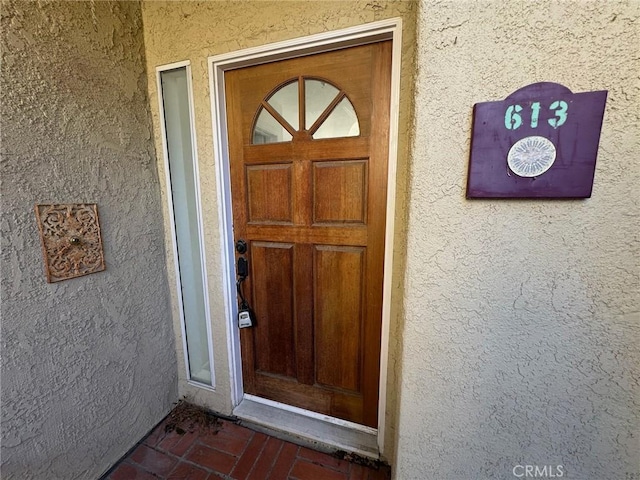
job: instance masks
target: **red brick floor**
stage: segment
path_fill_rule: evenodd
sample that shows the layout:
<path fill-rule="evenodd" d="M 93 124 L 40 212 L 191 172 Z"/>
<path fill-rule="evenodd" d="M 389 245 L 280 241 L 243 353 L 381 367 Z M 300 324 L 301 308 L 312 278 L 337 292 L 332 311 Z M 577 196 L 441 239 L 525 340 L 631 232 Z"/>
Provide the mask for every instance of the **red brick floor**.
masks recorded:
<path fill-rule="evenodd" d="M 213 427 L 192 427 L 188 429 L 176 429 L 167 432 L 167 419 L 162 423 L 106 477 L 110 480 L 145 480 L 149 479 L 184 480 L 243 479 L 256 480 L 286 480 L 388 480 L 391 474 L 388 467 L 368 467 L 290 443 L 238 425 L 229 421 L 218 419 Z"/>

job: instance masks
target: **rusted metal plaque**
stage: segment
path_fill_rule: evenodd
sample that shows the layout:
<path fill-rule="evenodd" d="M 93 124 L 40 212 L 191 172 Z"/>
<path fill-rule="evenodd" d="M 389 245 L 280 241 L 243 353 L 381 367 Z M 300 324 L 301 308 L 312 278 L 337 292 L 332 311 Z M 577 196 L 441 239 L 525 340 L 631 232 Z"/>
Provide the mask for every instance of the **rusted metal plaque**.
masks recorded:
<path fill-rule="evenodd" d="M 467 198 L 586 198 L 591 196 L 600 135 L 607 96 L 607 91 L 572 93 L 568 88 L 556 83 L 543 82 L 527 86 L 511 94 L 503 101 L 476 103 L 473 112 L 473 126 L 467 188 Z"/>
<path fill-rule="evenodd" d="M 35 211 L 41 238 L 47 281 L 52 283 L 105 270 L 104 256 L 97 208 L 97 204 L 36 204 Z"/>

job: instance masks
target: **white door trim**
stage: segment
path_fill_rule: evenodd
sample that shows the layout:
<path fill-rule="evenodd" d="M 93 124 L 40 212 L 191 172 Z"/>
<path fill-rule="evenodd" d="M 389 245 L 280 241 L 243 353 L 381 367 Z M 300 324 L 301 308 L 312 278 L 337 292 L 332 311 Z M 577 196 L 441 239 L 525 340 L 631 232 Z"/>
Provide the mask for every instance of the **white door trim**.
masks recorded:
<path fill-rule="evenodd" d="M 399 109 L 401 52 L 402 48 L 402 18 L 394 18 L 340 30 L 323 33 L 208 57 L 213 137 L 213 145 L 218 199 L 225 307 L 231 388 L 233 406 L 237 406 L 243 397 L 239 331 L 236 320 L 237 312 L 229 162 L 227 135 L 224 72 L 229 70 L 386 40 L 392 40 L 392 66 L 389 155 L 385 245 L 381 351 L 379 396 L 378 443 L 380 451 L 384 453 L 385 420 L 392 283 L 392 265 L 394 232 Z"/>

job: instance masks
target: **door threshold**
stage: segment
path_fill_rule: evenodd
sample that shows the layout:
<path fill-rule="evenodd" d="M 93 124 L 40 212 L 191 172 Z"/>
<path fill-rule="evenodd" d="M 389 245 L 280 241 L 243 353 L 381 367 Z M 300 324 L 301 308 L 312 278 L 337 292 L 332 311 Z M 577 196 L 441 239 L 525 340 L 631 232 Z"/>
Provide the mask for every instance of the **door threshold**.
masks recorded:
<path fill-rule="evenodd" d="M 297 443 L 303 443 L 319 450 L 328 451 L 342 450 L 376 460 L 380 459 L 377 441 L 377 430 L 372 428 L 353 423 L 251 395 L 244 395 L 243 401 L 233 410 L 233 414 L 244 422 L 266 429 L 269 434 Z"/>

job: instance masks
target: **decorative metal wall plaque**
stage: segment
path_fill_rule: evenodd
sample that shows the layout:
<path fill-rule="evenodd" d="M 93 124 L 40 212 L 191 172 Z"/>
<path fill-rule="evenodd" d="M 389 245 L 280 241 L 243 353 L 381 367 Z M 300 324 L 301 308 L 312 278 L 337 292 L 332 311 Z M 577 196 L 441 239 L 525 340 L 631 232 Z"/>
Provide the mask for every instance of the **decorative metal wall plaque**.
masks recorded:
<path fill-rule="evenodd" d="M 47 282 L 52 283 L 105 270 L 104 256 L 97 208 L 97 204 L 60 204 L 44 205 L 40 204 L 35 206 L 35 210 L 42 244 Z"/>
<path fill-rule="evenodd" d="M 607 91 L 572 93 L 568 88 L 556 83 L 543 82 L 524 87 L 511 94 L 503 101 L 476 103 L 473 110 L 473 125 L 467 189 L 467 198 L 586 198 L 591 196 L 599 141 L 607 95 Z"/>

